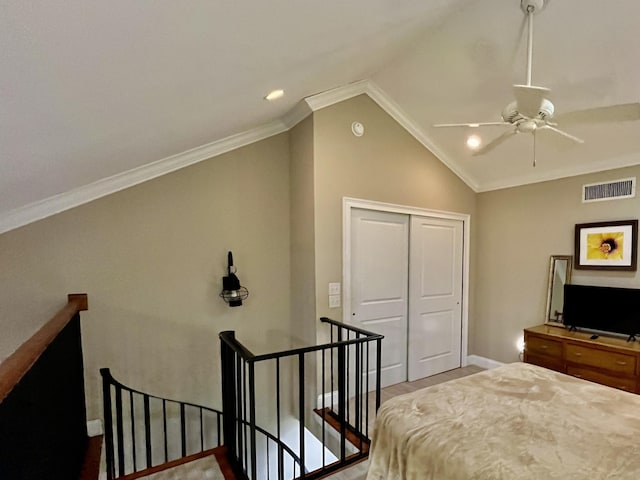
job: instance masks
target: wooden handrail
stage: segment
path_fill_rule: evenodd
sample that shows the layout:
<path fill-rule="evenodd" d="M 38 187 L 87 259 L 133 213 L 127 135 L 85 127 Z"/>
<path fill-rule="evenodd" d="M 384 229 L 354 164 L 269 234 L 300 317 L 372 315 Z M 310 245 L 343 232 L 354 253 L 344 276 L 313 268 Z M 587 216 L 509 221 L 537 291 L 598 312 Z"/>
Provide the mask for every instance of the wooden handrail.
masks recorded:
<path fill-rule="evenodd" d="M 34 364 L 49 345 L 77 313 L 88 309 L 88 299 L 87 294 L 69 294 L 67 304 L 50 320 L 0 364 L 0 403 L 2 402 Z"/>

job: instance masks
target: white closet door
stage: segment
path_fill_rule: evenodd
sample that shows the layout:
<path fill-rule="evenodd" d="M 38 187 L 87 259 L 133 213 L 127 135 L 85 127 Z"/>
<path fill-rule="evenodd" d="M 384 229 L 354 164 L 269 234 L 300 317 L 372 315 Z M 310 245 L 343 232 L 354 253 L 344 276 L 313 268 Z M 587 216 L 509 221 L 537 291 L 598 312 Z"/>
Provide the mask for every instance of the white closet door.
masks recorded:
<path fill-rule="evenodd" d="M 386 386 L 405 381 L 407 377 L 407 343 L 409 216 L 405 215 L 364 209 L 351 209 L 351 320 L 354 325 L 384 335 L 381 360 L 381 386 Z M 370 364 L 370 369 L 376 368 L 374 364 Z"/>
<path fill-rule="evenodd" d="M 409 314 L 408 379 L 411 381 L 453 369 L 461 366 L 462 300 L 463 240 L 463 222 L 456 220 L 411 216 L 409 287 Z"/>

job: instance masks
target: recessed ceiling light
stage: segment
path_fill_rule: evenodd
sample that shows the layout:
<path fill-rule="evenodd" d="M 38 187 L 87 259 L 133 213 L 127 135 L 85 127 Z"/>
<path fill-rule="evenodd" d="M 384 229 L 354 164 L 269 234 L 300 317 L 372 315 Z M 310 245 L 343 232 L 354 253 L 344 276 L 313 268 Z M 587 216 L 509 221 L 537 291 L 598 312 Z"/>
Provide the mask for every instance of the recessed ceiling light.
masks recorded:
<path fill-rule="evenodd" d="M 272 91 L 264 97 L 266 100 L 271 101 L 278 99 L 284 96 L 284 90 L 280 89 L 278 89 Z"/>
<path fill-rule="evenodd" d="M 466 142 L 467 146 L 471 149 L 474 150 L 478 148 L 479 148 L 482 142 L 480 137 L 476 135 L 471 135 L 467 138 Z"/>

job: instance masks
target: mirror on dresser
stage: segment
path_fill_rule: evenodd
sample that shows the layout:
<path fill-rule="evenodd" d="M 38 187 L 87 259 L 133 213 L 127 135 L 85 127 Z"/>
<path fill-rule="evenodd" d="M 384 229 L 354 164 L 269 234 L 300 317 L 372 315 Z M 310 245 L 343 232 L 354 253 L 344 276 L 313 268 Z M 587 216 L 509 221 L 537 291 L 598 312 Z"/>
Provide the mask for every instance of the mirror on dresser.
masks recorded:
<path fill-rule="evenodd" d="M 570 283 L 572 267 L 572 255 L 551 255 L 549 267 L 548 284 L 547 300 L 545 312 L 545 323 L 555 325 L 563 325 L 564 284 Z"/>

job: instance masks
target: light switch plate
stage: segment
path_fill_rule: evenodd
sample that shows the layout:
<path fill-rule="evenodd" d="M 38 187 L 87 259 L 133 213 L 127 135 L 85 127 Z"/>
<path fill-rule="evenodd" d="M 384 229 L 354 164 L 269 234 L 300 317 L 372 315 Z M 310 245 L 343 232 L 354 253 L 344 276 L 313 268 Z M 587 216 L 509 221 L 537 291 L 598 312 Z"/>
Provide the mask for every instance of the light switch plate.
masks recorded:
<path fill-rule="evenodd" d="M 341 306 L 341 295 L 329 295 L 329 307 L 332 308 L 337 308 Z"/>
<path fill-rule="evenodd" d="M 340 295 L 341 293 L 341 285 L 338 281 L 334 283 L 329 283 L 329 295 Z"/>

